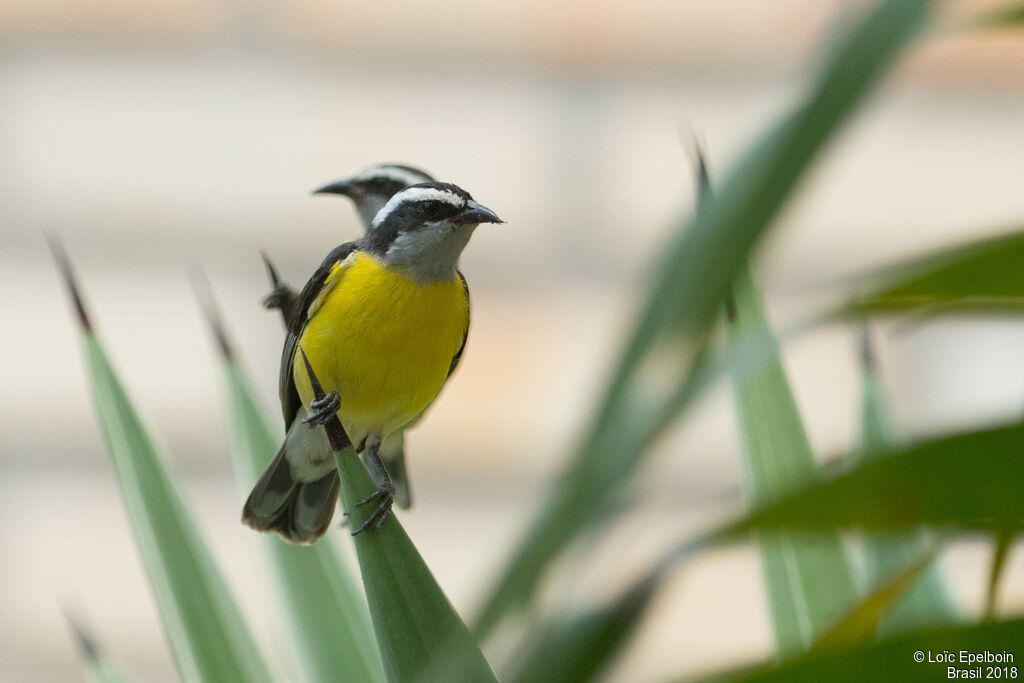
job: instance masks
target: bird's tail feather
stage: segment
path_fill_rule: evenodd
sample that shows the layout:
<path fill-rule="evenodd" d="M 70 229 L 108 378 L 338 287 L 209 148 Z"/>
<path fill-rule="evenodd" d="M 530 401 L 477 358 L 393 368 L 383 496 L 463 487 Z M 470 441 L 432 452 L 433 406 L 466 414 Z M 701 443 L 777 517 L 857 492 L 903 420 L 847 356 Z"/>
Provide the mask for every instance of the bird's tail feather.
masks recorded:
<path fill-rule="evenodd" d="M 320 479 L 310 482 L 300 482 L 293 478 L 286 458 L 285 444 L 280 449 L 254 487 L 243 508 L 242 522 L 254 529 L 265 532 L 276 532 L 289 542 L 301 544 L 312 544 L 325 533 L 334 514 L 340 482 L 337 470 L 333 469 Z"/>

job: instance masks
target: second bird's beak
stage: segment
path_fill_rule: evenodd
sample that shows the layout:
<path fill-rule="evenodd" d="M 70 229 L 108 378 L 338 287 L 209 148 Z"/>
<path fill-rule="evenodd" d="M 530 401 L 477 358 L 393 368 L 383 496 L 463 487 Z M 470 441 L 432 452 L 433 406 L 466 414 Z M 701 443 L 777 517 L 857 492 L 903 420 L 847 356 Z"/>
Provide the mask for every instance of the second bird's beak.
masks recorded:
<path fill-rule="evenodd" d="M 463 211 L 455 217 L 459 223 L 468 224 L 493 223 L 505 223 L 493 211 L 474 201 L 470 200 Z"/>
<path fill-rule="evenodd" d="M 362 194 L 360 188 L 349 179 L 343 179 L 326 185 L 313 191 L 313 194 L 336 194 L 343 195 L 354 198 Z"/>

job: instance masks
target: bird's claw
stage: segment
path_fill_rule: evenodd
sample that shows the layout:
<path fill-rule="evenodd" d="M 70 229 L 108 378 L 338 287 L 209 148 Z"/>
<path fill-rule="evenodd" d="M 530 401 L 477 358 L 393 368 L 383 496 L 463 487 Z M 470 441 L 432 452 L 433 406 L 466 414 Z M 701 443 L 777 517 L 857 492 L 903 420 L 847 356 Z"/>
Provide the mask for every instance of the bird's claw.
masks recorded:
<path fill-rule="evenodd" d="M 395 493 L 395 487 L 389 483 L 379 487 L 371 494 L 356 504 L 357 507 L 378 500 L 380 501 L 370 516 L 356 529 L 352 533 L 353 536 L 357 535 L 368 528 L 372 524 L 376 530 L 391 516 Z"/>
<path fill-rule="evenodd" d="M 310 402 L 310 408 L 313 410 L 307 416 L 302 419 L 302 422 L 310 426 L 315 426 L 324 424 L 334 416 L 340 406 L 340 397 L 337 392 L 332 391 L 319 398 Z"/>

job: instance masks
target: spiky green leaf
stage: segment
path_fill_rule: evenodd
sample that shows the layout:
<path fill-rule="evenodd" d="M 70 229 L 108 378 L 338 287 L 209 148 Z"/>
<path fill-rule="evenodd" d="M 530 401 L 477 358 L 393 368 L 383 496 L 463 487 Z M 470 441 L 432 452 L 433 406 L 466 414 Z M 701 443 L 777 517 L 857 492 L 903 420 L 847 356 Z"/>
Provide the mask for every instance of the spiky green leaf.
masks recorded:
<path fill-rule="evenodd" d="M 197 527 L 179 486 L 154 444 L 94 332 L 69 261 L 61 245 L 52 237 L 49 242 L 74 305 L 82 337 L 87 369 L 99 422 L 134 535 L 180 676 L 186 681 L 272 681 L 269 669 Z"/>
<path fill-rule="evenodd" d="M 475 640 L 455 610 L 397 519 L 392 515 L 378 528 L 372 526 L 354 538 L 364 586 L 387 679 L 391 683 L 419 680 L 424 671 L 433 671 L 437 675 L 431 680 L 497 681 Z M 366 521 L 374 505 L 355 505 L 375 491 L 376 487 L 359 458 L 350 448 L 335 454 L 341 478 L 341 499 L 352 528 L 357 529 Z"/>
<path fill-rule="evenodd" d="M 818 532 L 841 528 L 853 528 L 874 532 L 892 532 L 927 526 L 955 531 L 962 530 L 1015 533 L 1024 530 L 1024 478 L 1019 476 L 1021 455 L 1024 450 L 1024 426 L 1014 424 L 939 438 L 885 454 L 838 475 L 823 478 L 777 500 L 761 506 L 719 533 L 724 536 L 755 530 L 797 530 Z"/>
<path fill-rule="evenodd" d="M 873 590 L 837 622 L 820 635 L 813 645 L 812 650 L 825 650 L 845 647 L 875 640 L 879 625 L 883 618 L 893 607 L 919 580 L 924 572 L 931 567 L 935 557 L 935 552 L 922 554 L 915 562 L 904 567 L 894 575 L 874 584 Z"/>
<path fill-rule="evenodd" d="M 201 535 L 175 481 L 158 452 L 97 339 L 91 332 L 84 333 L 85 354 L 99 419 L 135 537 L 180 675 L 185 681 L 273 681 L 259 649 Z"/>
<path fill-rule="evenodd" d="M 795 683 L 829 681 L 869 681 L 883 683 L 894 682 L 947 680 L 950 665 L 959 670 L 976 669 L 980 664 L 936 662 L 937 654 L 949 652 L 959 661 L 961 651 L 968 653 L 1010 653 L 1019 658 L 1020 645 L 1024 640 L 1024 620 L 1014 620 L 1001 623 L 938 629 L 912 633 L 855 648 L 812 653 L 781 664 L 770 664 L 757 669 L 725 675 L 714 679 L 748 683 Z M 1017 668 L 1019 676 L 1019 662 L 1008 665 Z"/>
<path fill-rule="evenodd" d="M 887 635 L 956 621 L 956 612 L 949 598 L 938 566 L 934 562 L 923 570 L 915 583 L 884 616 L 878 628 L 879 635 Z M 864 461 L 868 461 L 892 449 L 896 442 L 892 417 L 884 393 L 868 335 L 865 330 L 862 349 L 863 375 L 860 446 L 857 456 Z M 923 530 L 919 530 L 909 534 L 885 535 L 868 535 L 863 540 L 867 585 L 875 586 L 908 567 L 916 566 L 921 559 L 931 554 L 934 544 Z"/>
<path fill-rule="evenodd" d="M 913 259 L 908 259 L 864 278 L 867 288 L 847 306 L 846 313 L 860 314 L 917 311 L 924 315 L 953 312 L 987 312 L 1024 313 L 1024 278 L 1019 277 L 1024 267 L 1024 233 L 1017 232 L 996 237 L 990 237 L 950 247 Z"/>
<path fill-rule="evenodd" d="M 345 512 L 354 534 L 355 546 L 386 677 L 389 683 L 403 683 L 415 681 L 488 682 L 497 680 L 476 641 L 447 598 L 394 514 L 375 517 L 380 492 L 360 458 L 352 447 L 337 415 L 331 415 L 323 427 L 334 454 L 341 481 L 340 495 Z M 324 399 L 325 393 L 304 352 L 299 348 L 315 399 Z"/>
<path fill-rule="evenodd" d="M 658 400 L 646 385 L 643 366 L 654 352 L 665 351 L 658 359 L 671 358 L 678 387 L 690 386 L 696 359 L 706 341 L 707 333 L 730 285 L 764 231 L 769 227 L 818 153 L 876 84 L 923 23 L 931 3 L 927 0 L 888 0 L 864 16 L 824 66 L 809 93 L 782 122 L 764 135 L 727 177 L 719 194 L 697 213 L 697 217 L 675 235 L 655 269 L 654 282 L 594 420 L 573 462 L 566 468 L 556 488 L 485 600 L 477 624 L 478 633 L 487 634 L 507 611 L 528 601 L 547 569 L 583 531 L 613 508 L 617 492 L 624 490 L 650 438 L 650 428 L 636 428 L 637 415 L 661 414 L 670 403 L 674 416 L 689 403 L 675 398 L 689 391 L 669 391 L 669 397 Z M 657 418 L 650 423 L 660 428 L 670 420 Z"/>
<path fill-rule="evenodd" d="M 87 683 L 128 683 L 128 678 L 115 666 L 101 649 L 93 636 L 89 633 L 75 620 L 68 616 L 68 620 L 73 632 L 83 661 Z"/>
<path fill-rule="evenodd" d="M 329 533 L 314 545 L 307 547 L 288 544 L 275 536 L 267 536 L 263 541 L 275 575 L 277 588 L 293 652 L 291 659 L 296 661 L 306 681 L 364 681 L 371 683 L 385 680 L 365 600 Z M 225 365 L 229 398 L 235 467 L 241 489 L 247 493 L 276 452 L 279 439 L 257 405 L 246 377 L 235 361 L 227 358 Z"/>
<path fill-rule="evenodd" d="M 851 565 L 841 538 L 833 531 L 812 539 L 795 537 L 784 533 L 770 533 L 758 537 L 777 650 L 784 655 L 792 655 L 804 650 L 855 601 L 857 593 Z M 818 469 L 783 367 L 779 350 L 775 344 L 773 356 L 751 368 L 737 367 L 734 380 L 740 426 L 743 434 L 747 490 L 755 502 L 771 499 L 814 479 Z M 770 338 L 770 330 L 760 298 L 749 271 L 745 269 L 737 280 L 729 310 L 729 340 L 735 346 L 748 337 Z"/>

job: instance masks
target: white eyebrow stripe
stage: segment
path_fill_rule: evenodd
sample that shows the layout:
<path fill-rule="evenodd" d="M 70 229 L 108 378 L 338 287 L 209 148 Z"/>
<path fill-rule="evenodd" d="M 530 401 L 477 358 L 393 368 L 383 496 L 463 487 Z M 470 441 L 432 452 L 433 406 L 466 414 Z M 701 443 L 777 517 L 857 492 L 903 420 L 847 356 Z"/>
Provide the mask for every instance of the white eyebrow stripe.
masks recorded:
<path fill-rule="evenodd" d="M 385 178 L 403 183 L 404 185 L 409 186 L 429 181 L 426 176 L 393 166 L 375 166 L 361 172 L 357 177 L 358 180 L 368 180 L 372 178 Z"/>
<path fill-rule="evenodd" d="M 371 227 L 375 228 L 381 224 L 391 212 L 403 203 L 430 200 L 440 201 L 462 209 L 465 205 L 465 200 L 460 196 L 449 191 L 430 187 L 411 187 L 396 193 L 380 210 L 375 217 Z"/>

